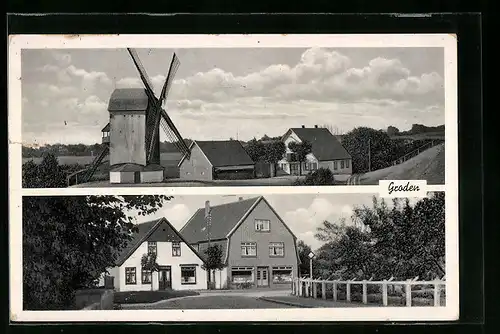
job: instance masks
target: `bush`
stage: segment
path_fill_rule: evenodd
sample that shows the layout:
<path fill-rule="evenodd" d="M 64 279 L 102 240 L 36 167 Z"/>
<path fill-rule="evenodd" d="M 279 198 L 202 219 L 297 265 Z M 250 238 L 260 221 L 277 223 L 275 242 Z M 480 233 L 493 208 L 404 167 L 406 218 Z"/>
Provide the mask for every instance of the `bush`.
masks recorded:
<path fill-rule="evenodd" d="M 334 178 L 333 174 L 331 170 L 326 168 L 320 168 L 315 171 L 306 175 L 306 179 L 304 181 L 304 185 L 333 185 L 334 183 Z"/>

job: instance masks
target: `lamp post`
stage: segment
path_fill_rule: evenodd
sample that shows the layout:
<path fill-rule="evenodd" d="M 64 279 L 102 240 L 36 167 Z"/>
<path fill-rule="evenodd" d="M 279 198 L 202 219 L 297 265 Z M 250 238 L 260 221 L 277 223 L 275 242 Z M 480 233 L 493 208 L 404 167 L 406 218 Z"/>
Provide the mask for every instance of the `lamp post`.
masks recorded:
<path fill-rule="evenodd" d="M 310 275 L 310 279 L 314 278 L 313 277 L 312 274 L 313 276 L 313 268 L 312 261 L 315 256 L 315 254 L 311 251 L 308 255 L 310 262 L 309 260 L 310 269 L 309 273 Z"/>

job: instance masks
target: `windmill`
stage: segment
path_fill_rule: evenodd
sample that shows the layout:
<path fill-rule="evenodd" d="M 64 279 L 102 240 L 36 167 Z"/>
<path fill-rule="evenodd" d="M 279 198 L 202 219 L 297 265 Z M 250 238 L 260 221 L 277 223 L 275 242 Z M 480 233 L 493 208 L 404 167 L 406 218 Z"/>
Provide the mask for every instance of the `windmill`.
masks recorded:
<path fill-rule="evenodd" d="M 174 52 L 167 76 L 159 97 L 154 94 L 153 86 L 138 56 L 136 50 L 128 48 L 129 53 L 139 73 L 144 88 L 119 88 L 114 90 L 110 98 L 108 109 L 111 121 L 102 129 L 102 141 L 104 148 L 85 172 L 82 182 L 88 182 L 91 178 L 105 157 L 109 154 L 110 168 L 110 183 L 140 183 L 163 182 L 164 169 L 160 164 L 160 126 L 169 139 L 183 155 L 189 155 L 189 149 L 176 127 L 164 108 L 166 100 L 176 72 L 180 63 Z"/>

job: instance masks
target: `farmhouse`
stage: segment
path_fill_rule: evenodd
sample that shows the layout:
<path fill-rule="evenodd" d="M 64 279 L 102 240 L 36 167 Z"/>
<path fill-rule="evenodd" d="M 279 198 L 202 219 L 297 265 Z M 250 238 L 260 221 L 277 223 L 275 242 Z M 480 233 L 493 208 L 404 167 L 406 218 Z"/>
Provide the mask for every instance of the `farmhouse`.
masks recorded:
<path fill-rule="evenodd" d="M 237 288 L 243 285 L 250 287 L 256 287 L 291 288 L 292 279 L 298 275 L 298 269 L 299 259 L 296 247 L 296 237 L 264 197 L 263 196 L 244 200 L 240 199 L 235 202 L 210 207 L 210 203 L 206 201 L 206 207 L 197 210 L 180 231 L 184 238 L 202 255 L 209 245 L 219 245 L 223 253 L 223 261 L 227 266 L 214 275 L 215 288 Z"/>
<path fill-rule="evenodd" d="M 331 170 L 334 175 L 347 177 L 352 174 L 352 160 L 351 156 L 336 137 L 326 128 L 318 128 L 317 124 L 314 128 L 306 128 L 303 124 L 301 128 L 290 128 L 284 135 L 281 140 L 286 144 L 286 153 L 282 160 L 278 162 L 278 168 L 287 173 L 293 175 L 299 175 L 300 172 L 299 163 L 295 161 L 294 153 L 288 147 L 289 143 L 294 142 L 301 143 L 308 140 L 312 147 L 311 153 L 306 156 L 306 161 L 302 163 L 302 175 L 306 174 L 319 168 L 326 168 Z"/>
<path fill-rule="evenodd" d="M 189 148 L 190 156 L 184 155 L 178 165 L 180 178 L 190 180 L 238 179 L 245 179 L 254 178 L 255 172 L 255 164 L 242 146 L 240 142 L 235 140 L 227 141 L 193 141 Z"/>
<path fill-rule="evenodd" d="M 121 251 L 116 262 L 116 266 L 108 269 L 108 273 L 102 275 L 100 279 L 100 285 L 112 285 L 116 291 L 141 291 L 173 289 L 178 290 L 207 289 L 207 272 L 202 268 L 203 260 L 193 248 L 165 218 L 155 220 L 138 224 L 138 232 L 134 233 L 132 240 L 128 243 L 126 248 Z M 158 271 L 153 272 L 142 269 L 141 260 L 144 254 L 157 253 Z"/>

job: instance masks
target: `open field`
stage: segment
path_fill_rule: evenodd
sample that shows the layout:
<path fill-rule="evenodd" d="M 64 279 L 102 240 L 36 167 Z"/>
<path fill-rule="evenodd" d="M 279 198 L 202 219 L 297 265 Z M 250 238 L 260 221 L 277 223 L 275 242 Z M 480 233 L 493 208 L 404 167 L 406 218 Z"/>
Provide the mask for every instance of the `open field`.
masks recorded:
<path fill-rule="evenodd" d="M 80 184 L 72 186 L 82 188 L 93 187 L 97 188 L 104 187 L 165 187 L 210 187 L 241 186 L 292 186 L 298 177 L 296 176 L 279 176 L 279 177 L 259 179 L 235 180 L 224 180 L 202 181 L 192 180 L 170 179 L 165 182 L 160 183 L 138 184 L 110 184 L 109 181 L 99 181 Z M 302 179 L 305 177 L 299 177 Z"/>
<path fill-rule="evenodd" d="M 57 157 L 59 164 L 63 165 L 66 164 L 79 164 L 84 165 L 92 163 L 96 156 L 59 156 Z M 160 157 L 162 165 L 169 166 L 176 166 L 182 157 L 182 153 L 172 152 L 163 152 Z M 23 157 L 21 162 L 25 163 L 31 160 L 37 164 L 41 163 L 42 159 L 41 157 L 37 157 L 31 158 L 27 157 Z M 109 160 L 106 157 L 104 160 L 105 161 Z"/>

